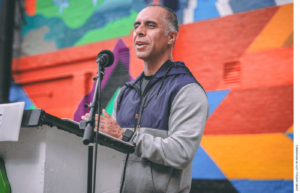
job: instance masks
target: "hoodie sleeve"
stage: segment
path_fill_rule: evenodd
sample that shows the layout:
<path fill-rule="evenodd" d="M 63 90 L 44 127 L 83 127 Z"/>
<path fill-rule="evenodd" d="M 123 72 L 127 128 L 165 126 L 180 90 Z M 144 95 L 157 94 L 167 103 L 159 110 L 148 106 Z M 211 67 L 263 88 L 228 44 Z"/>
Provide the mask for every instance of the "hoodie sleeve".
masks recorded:
<path fill-rule="evenodd" d="M 172 103 L 169 119 L 169 126 L 168 137 L 164 139 L 160 137 L 154 137 L 151 135 L 146 133 L 140 134 L 138 132 L 133 140 L 136 144 L 136 149 L 134 153 L 137 157 L 145 158 L 153 162 L 167 166 L 170 166 L 179 169 L 184 169 L 191 163 L 199 147 L 209 113 L 209 107 L 206 95 L 203 89 L 197 83 L 191 83 L 181 88 L 174 99 Z"/>

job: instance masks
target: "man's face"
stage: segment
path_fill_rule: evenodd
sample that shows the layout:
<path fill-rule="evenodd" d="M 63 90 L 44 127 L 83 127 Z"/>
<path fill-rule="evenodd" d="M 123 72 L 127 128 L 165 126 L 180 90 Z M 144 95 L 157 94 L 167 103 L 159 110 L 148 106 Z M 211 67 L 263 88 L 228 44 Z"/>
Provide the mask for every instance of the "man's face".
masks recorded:
<path fill-rule="evenodd" d="M 166 11 L 160 7 L 147 7 L 140 12 L 137 17 L 135 21 L 134 26 L 133 41 L 137 57 L 145 61 L 150 60 L 154 57 L 158 57 L 164 53 L 167 49 L 168 43 L 168 36 L 165 36 L 165 24 L 162 18 L 163 18 Z"/>

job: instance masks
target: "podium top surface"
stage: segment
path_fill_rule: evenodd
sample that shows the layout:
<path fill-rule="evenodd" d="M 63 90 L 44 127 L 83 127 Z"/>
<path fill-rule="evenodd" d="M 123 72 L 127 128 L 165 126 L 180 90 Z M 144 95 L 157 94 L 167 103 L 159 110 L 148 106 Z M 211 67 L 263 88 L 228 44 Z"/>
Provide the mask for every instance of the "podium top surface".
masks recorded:
<path fill-rule="evenodd" d="M 23 127 L 37 127 L 43 125 L 48 125 L 51 127 L 55 126 L 59 129 L 63 130 L 76 135 L 79 137 L 83 137 L 84 131 L 84 130 L 79 128 L 79 124 L 76 122 L 72 120 L 68 119 L 61 119 L 45 112 L 44 110 L 40 109 L 33 109 L 29 110 L 24 110 L 23 117 L 21 125 Z M 126 142 L 123 141 L 111 136 L 101 132 L 99 132 L 98 137 L 98 144 L 103 145 L 116 150 L 123 153 L 132 153 L 135 151 L 135 147 L 132 143 Z M 93 135 L 96 136 L 96 130 Z"/>

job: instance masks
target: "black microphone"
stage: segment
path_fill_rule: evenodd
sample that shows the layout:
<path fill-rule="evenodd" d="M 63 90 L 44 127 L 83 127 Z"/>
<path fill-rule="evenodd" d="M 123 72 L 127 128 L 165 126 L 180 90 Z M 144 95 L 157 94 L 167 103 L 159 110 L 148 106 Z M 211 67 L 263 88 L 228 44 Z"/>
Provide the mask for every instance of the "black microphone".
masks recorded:
<path fill-rule="evenodd" d="M 99 66 L 104 67 L 108 67 L 112 65 L 114 61 L 114 57 L 113 53 L 109 50 L 103 50 L 97 55 L 97 59 L 96 60 Z"/>

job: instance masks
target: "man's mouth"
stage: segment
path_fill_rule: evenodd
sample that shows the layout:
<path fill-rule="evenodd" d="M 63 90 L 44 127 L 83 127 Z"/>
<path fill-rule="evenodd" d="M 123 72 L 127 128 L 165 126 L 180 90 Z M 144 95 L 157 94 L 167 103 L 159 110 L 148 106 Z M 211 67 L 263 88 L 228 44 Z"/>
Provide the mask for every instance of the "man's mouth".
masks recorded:
<path fill-rule="evenodd" d="M 138 48 L 142 48 L 146 46 L 147 44 L 145 42 L 137 41 L 136 44 L 137 49 Z"/>

